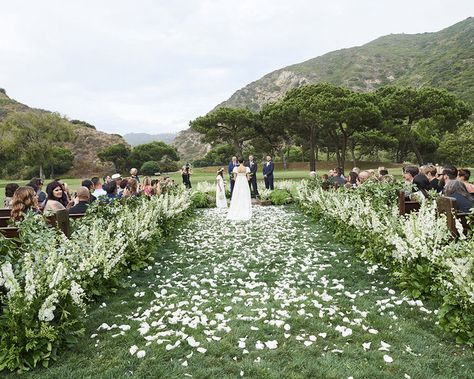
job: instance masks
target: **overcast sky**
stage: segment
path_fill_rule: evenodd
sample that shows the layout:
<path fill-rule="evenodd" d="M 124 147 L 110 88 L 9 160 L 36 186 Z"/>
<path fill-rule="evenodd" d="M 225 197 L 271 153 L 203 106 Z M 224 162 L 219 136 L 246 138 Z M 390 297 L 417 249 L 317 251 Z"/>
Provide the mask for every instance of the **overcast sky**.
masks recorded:
<path fill-rule="evenodd" d="M 162 133 L 186 129 L 190 120 L 206 113 L 219 103 L 229 98 L 236 90 L 276 69 L 312 58 L 331 51 L 364 44 L 380 36 L 392 33 L 416 33 L 437 31 L 474 15 L 474 0 L 324 0 L 215 0 L 133 0 L 58 1 L 48 0 L 12 1 L 0 0 L 0 87 L 5 88 L 9 96 L 30 106 L 56 111 L 72 119 L 84 120 L 107 132 L 123 134 L 130 132 Z"/>

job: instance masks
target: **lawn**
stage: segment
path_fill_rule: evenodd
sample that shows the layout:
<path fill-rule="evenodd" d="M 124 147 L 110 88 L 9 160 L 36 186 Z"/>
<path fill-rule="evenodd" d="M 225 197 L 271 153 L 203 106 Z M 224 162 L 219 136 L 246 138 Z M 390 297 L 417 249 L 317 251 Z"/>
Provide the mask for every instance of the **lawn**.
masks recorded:
<path fill-rule="evenodd" d="M 197 212 L 197 216 L 164 242 L 156 253 L 156 263 L 145 270 L 127 277 L 125 287 L 94 304 L 86 321 L 86 334 L 74 347 L 62 353 L 59 360 L 48 369 L 38 369 L 21 377 L 40 378 L 229 378 L 243 377 L 262 378 L 474 378 L 473 350 L 457 345 L 440 331 L 435 322 L 436 304 L 425 304 L 405 298 L 397 289 L 384 268 L 358 261 L 350 248 L 336 243 L 329 232 L 293 207 L 255 207 L 252 220 L 247 224 L 227 222 L 224 212 L 214 209 Z"/>

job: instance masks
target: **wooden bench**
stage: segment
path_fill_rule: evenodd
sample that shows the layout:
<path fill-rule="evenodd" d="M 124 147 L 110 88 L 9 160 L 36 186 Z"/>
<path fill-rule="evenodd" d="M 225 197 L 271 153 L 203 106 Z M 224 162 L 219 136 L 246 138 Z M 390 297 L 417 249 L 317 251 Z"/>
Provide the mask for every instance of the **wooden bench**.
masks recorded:
<path fill-rule="evenodd" d="M 0 227 L 7 227 L 9 225 L 10 217 L 11 216 L 0 216 Z"/>
<path fill-rule="evenodd" d="M 456 227 L 456 219 L 458 219 L 462 225 L 464 234 L 467 234 L 469 230 L 469 217 L 473 213 L 462 213 L 457 211 L 458 207 L 457 206 L 456 199 L 444 196 L 442 196 L 437 199 L 437 206 L 438 214 L 445 214 L 447 218 L 447 226 L 454 238 L 459 238 L 459 233 Z"/>
<path fill-rule="evenodd" d="M 9 217 L 10 215 L 11 209 L 7 208 L 0 208 L 0 217 Z"/>
<path fill-rule="evenodd" d="M 47 217 L 46 222 L 53 227 L 57 227 L 69 238 L 71 234 L 71 230 L 70 219 L 77 219 L 81 218 L 85 216 L 85 214 L 75 214 L 69 215 L 68 209 L 64 209 L 56 212 L 55 214 Z M 8 226 L 7 221 L 9 221 L 11 217 L 0 217 L 0 232 L 4 237 L 9 238 L 13 238 L 18 237 L 19 229 L 15 227 Z"/>
<path fill-rule="evenodd" d="M 406 198 L 405 192 L 403 191 L 398 191 L 398 197 L 399 215 L 404 215 L 419 210 L 421 205 L 418 201 L 414 201 L 408 200 Z"/>
<path fill-rule="evenodd" d="M 16 227 L 0 227 L 0 234 L 2 234 L 5 238 L 9 239 L 18 237 L 19 233 L 19 229 Z"/>

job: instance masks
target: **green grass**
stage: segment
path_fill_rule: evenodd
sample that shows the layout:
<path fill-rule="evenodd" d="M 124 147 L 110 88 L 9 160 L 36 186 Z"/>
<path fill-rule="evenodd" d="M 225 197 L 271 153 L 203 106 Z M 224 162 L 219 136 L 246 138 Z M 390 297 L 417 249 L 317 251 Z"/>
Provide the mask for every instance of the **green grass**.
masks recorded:
<path fill-rule="evenodd" d="M 251 223 L 233 224 L 225 220 L 225 214 L 215 209 L 202 211 L 189 223 L 163 243 L 156 255 L 156 264 L 143 272 L 135 273 L 126 280 L 127 287 L 93 304 L 86 320 L 86 334 L 72 349 L 63 351 L 58 361 L 48 369 L 37 369 L 23 376 L 31 378 L 182 378 L 190 375 L 194 378 L 237 378 L 243 371 L 243 377 L 268 378 L 402 378 L 407 374 L 414 378 L 474 378 L 473 350 L 457 345 L 435 325 L 435 316 L 407 303 L 395 304 L 403 298 L 385 270 L 380 267 L 372 273 L 368 271 L 368 265 L 356 259 L 351 249 L 334 242 L 332 235 L 321 226 L 291 207 L 257 207 Z M 182 331 L 193 336 L 208 351 L 203 355 L 183 341 L 178 348 L 167 351 L 164 346 L 175 341 L 158 344 L 154 341 L 147 342 L 137 329 L 144 320 L 151 325 L 149 337 L 162 330 Z M 207 323 L 193 328 L 180 323 L 172 323 L 169 318 L 178 308 L 191 317 L 202 312 L 211 320 L 218 319 L 216 313 L 222 313 L 225 321 L 218 321 L 231 329 L 227 332 Z M 119 329 L 97 331 L 98 325 L 104 324 L 131 325 L 131 330 L 115 337 Z M 278 340 L 278 349 L 256 350 L 256 341 Z M 281 319 L 292 327 L 287 338 L 282 327 L 270 325 L 267 321 Z M 128 352 L 133 344 L 146 351 L 146 356 L 140 360 Z M 301 335 L 317 337 L 317 341 L 308 347 L 296 338 Z M 334 329 L 339 324 L 353 329 L 352 335 L 344 337 Z M 238 315 L 254 317 L 259 310 L 266 313 L 260 320 L 247 321 Z M 394 307 L 383 310 L 376 303 L 387 298 Z M 211 331 L 220 341 L 207 341 L 203 330 Z M 381 340 L 391 345 L 390 352 L 378 351 Z M 247 355 L 238 345 L 239 338 L 246 338 Z M 382 361 L 384 353 L 394 358 L 393 364 Z M 324 301 L 319 295 L 325 291 L 334 298 Z M 370 341 L 372 345 L 370 351 L 364 351 L 361 344 Z M 436 309 L 436 304 L 424 304 L 429 313 Z M 362 326 L 376 329 L 378 334 L 369 334 Z M 288 311 L 287 318 L 279 315 L 277 311 Z M 348 325 L 358 319 L 362 320 L 359 325 Z M 358 310 L 367 312 L 366 317 L 359 315 Z M 319 337 L 318 333 L 328 333 L 326 338 Z M 144 297 L 135 297 L 139 292 L 144 292 Z M 322 309 L 324 316 L 317 316 Z M 191 304 L 180 304 L 184 300 Z"/>

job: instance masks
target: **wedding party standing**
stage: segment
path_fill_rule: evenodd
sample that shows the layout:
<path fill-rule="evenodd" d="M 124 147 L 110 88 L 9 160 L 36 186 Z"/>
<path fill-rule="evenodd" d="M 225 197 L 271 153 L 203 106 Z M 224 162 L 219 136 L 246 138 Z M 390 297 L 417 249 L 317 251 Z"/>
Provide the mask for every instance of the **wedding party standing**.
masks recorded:
<path fill-rule="evenodd" d="M 228 171 L 230 183 L 230 192 L 232 197 L 232 195 L 235 183 L 235 179 L 233 174 L 234 170 L 234 168 L 238 167 L 239 165 L 237 161 L 237 157 L 235 156 L 233 156 L 231 161 L 228 166 Z"/>
<path fill-rule="evenodd" d="M 225 186 L 223 177 L 224 173 L 224 168 L 220 168 L 217 172 L 216 183 L 216 204 L 217 208 L 226 208 L 228 207 L 226 198 L 225 193 Z"/>
<path fill-rule="evenodd" d="M 245 166 L 243 159 L 238 160 L 239 166 L 233 169 L 233 174 L 235 181 L 234 188 L 231 199 L 229 210 L 227 217 L 229 220 L 238 221 L 246 221 L 250 219 L 252 215 L 251 196 L 250 189 L 248 184 L 250 173 L 250 168 Z"/>
<path fill-rule="evenodd" d="M 267 155 L 266 159 L 267 161 L 264 165 L 263 169 L 263 173 L 265 185 L 265 188 L 268 189 L 273 190 L 274 188 L 274 178 L 273 174 L 274 168 L 274 164 L 270 155 Z"/>
<path fill-rule="evenodd" d="M 250 174 L 249 187 L 251 187 L 253 194 L 254 197 L 258 197 L 259 195 L 257 187 L 257 178 L 256 176 L 258 167 L 256 162 L 254 160 L 253 154 L 249 156 L 249 162 L 248 160 L 247 166 L 250 170 Z"/>

